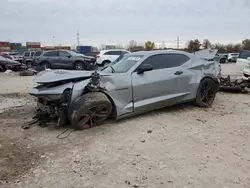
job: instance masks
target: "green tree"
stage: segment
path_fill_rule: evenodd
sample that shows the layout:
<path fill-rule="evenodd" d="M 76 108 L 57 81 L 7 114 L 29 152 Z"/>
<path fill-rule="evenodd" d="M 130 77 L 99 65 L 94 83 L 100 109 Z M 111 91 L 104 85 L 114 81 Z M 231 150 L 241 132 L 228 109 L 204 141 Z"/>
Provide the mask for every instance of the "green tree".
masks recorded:
<path fill-rule="evenodd" d="M 148 51 L 153 50 L 155 46 L 154 42 L 148 41 L 145 43 L 145 49 Z"/>
<path fill-rule="evenodd" d="M 246 39 L 242 41 L 242 46 L 244 50 L 250 50 L 250 39 Z"/>

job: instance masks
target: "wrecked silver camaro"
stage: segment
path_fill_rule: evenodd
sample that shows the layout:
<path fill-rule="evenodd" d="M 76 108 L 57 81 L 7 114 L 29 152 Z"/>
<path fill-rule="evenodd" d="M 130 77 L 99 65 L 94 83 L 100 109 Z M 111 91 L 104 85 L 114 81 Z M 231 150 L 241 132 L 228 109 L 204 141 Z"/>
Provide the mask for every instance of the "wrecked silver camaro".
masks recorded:
<path fill-rule="evenodd" d="M 189 101 L 194 101 L 199 107 L 209 107 L 213 102 L 218 88 L 218 84 L 221 70 L 219 63 L 212 60 L 217 51 L 207 50 L 193 54 L 181 51 L 169 50 L 163 51 L 143 51 L 123 55 L 120 59 L 99 71 L 82 71 L 52 70 L 40 72 L 35 79 L 37 86 L 30 91 L 31 95 L 37 97 L 37 108 L 39 113 L 47 114 L 48 116 L 57 118 L 58 125 L 70 123 L 77 129 L 82 129 L 101 124 L 105 120 L 110 117 L 115 119 L 119 119 L 172 105 Z"/>

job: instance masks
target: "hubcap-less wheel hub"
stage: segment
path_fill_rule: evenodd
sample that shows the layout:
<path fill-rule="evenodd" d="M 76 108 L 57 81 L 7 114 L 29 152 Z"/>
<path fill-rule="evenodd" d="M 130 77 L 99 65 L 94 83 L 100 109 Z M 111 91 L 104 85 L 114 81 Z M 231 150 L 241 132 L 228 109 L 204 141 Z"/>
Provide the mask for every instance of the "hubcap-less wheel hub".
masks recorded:
<path fill-rule="evenodd" d="M 79 124 L 85 128 L 87 124 L 88 125 L 90 125 L 87 127 L 92 127 L 97 125 L 99 120 L 104 120 L 109 117 L 110 111 L 110 110 L 108 106 L 103 104 L 89 109 L 87 113 L 80 118 L 79 123 Z"/>
<path fill-rule="evenodd" d="M 83 68 L 81 64 L 77 64 L 76 67 L 77 70 L 82 70 L 82 68 Z"/>
<path fill-rule="evenodd" d="M 200 96 L 201 94 L 201 100 L 204 104 L 209 105 L 210 105 L 213 100 L 215 93 L 212 86 L 208 83 L 205 83 L 201 90 Z"/>

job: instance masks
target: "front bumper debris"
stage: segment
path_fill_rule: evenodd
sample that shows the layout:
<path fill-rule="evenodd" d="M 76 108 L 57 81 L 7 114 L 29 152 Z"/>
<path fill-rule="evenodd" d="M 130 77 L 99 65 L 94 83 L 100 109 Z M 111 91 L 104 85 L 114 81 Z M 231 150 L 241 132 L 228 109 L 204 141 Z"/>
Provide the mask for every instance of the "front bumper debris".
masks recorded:
<path fill-rule="evenodd" d="M 250 88 L 250 81 L 243 78 L 244 79 L 240 79 L 232 80 L 230 76 L 226 76 L 228 77 L 221 77 L 220 80 L 220 85 L 219 87 L 220 91 L 239 91 L 244 92 L 245 90 L 245 88 Z"/>

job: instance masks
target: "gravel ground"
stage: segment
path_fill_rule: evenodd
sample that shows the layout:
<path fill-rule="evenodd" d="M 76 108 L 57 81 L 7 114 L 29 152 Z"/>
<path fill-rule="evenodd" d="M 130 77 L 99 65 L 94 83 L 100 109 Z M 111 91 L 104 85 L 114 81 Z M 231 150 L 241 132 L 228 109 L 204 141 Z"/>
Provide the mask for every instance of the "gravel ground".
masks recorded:
<path fill-rule="evenodd" d="M 0 114 L 0 187 L 9 188 L 34 188 L 38 187 L 51 188 L 92 188 L 118 188 L 142 187 L 155 188 L 178 187 L 187 188 L 217 188 L 230 187 L 234 188 L 250 187 L 250 140 L 249 113 L 250 99 L 249 94 L 219 93 L 212 107 L 208 109 L 203 109 L 190 105 L 179 105 L 116 122 L 108 121 L 102 126 L 82 131 L 74 131 L 69 127 L 56 128 L 52 125 L 44 128 L 34 124 L 29 130 L 22 130 L 21 125 L 30 120 L 34 112 L 34 102 L 26 93 L 31 84 L 32 77 L 16 77 L 0 74 L 2 101 L 6 100 L 3 110 Z M 222 65 L 223 74 L 234 70 L 234 64 Z M 6 103 L 16 107 L 6 109 Z M 13 95 L 16 91 L 20 95 Z"/>

